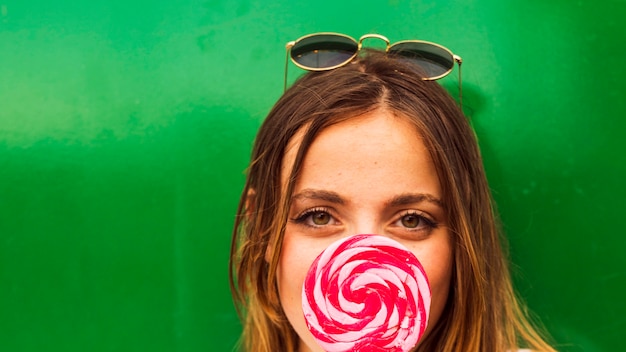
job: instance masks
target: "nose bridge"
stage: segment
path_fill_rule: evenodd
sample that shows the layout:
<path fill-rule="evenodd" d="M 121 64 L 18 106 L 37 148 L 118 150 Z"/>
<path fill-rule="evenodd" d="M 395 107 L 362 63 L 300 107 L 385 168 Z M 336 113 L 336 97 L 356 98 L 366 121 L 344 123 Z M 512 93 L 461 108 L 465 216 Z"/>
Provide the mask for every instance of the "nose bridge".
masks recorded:
<path fill-rule="evenodd" d="M 352 220 L 352 230 L 353 234 L 374 234 L 383 235 L 384 228 L 382 222 L 379 217 L 372 209 L 368 209 L 367 207 L 363 207 L 357 212 Z"/>
<path fill-rule="evenodd" d="M 366 34 L 362 36 L 361 36 L 358 43 L 358 50 L 362 49 L 362 44 L 365 39 L 370 39 L 372 38 L 381 40 L 385 42 L 386 47 L 385 51 L 389 51 L 390 43 L 389 39 L 382 35 L 376 34 Z"/>

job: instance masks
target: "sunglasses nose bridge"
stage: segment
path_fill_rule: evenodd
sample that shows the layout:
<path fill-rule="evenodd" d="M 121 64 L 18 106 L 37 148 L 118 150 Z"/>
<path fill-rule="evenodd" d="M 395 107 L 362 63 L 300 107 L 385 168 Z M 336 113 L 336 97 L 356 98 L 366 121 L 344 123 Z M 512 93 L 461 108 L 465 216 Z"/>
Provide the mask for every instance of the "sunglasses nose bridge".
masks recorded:
<path fill-rule="evenodd" d="M 361 36 L 358 42 L 358 50 L 362 49 L 362 44 L 365 39 L 378 39 L 384 41 L 386 46 L 385 52 L 389 52 L 388 51 L 390 47 L 390 43 L 389 39 L 382 35 L 376 34 L 366 34 L 362 36 Z"/>

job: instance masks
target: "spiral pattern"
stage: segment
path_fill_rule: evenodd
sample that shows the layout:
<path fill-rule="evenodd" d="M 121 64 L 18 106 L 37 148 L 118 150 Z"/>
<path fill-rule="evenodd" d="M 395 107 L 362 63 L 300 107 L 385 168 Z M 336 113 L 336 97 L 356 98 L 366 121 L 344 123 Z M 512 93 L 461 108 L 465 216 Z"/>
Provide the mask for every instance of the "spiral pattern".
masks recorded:
<path fill-rule="evenodd" d="M 332 244 L 316 258 L 308 272 L 303 286 L 302 304 L 307 326 L 319 344 L 328 352 L 341 352 L 355 351 L 364 352 L 387 351 L 405 352 L 413 348 L 426 329 L 430 306 L 430 287 L 424 269 L 416 257 L 407 249 L 399 243 L 389 238 L 375 235 L 355 235 L 338 241 Z"/>

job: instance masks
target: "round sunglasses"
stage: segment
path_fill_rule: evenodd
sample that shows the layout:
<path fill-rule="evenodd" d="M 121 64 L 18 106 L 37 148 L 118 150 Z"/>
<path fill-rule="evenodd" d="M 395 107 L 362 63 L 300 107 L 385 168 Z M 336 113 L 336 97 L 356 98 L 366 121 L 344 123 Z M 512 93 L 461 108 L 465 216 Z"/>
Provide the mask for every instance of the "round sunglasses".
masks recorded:
<path fill-rule="evenodd" d="M 331 70 L 346 65 L 356 57 L 361 49 L 363 40 L 373 38 L 382 40 L 386 45 L 385 52 L 392 55 L 410 60 L 421 68 L 424 80 L 437 80 L 449 74 L 453 69 L 455 61 L 459 67 L 459 99 L 461 99 L 461 67 L 462 61 L 461 57 L 454 54 L 448 49 L 436 43 L 418 40 L 405 40 L 393 44 L 384 36 L 376 34 L 368 34 L 361 36 L 358 41 L 352 37 L 339 33 L 324 32 L 306 35 L 294 41 L 288 42 L 286 46 L 288 56 L 296 66 L 309 71 L 320 71 Z M 288 59 L 286 58 L 285 67 L 284 88 L 286 91 Z"/>

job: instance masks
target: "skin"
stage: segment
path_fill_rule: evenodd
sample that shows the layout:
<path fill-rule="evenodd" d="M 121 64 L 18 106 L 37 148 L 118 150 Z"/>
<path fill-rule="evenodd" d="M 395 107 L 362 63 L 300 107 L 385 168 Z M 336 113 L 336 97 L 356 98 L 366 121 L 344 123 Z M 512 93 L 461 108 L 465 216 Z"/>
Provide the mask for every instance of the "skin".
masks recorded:
<path fill-rule="evenodd" d="M 307 271 L 314 260 L 327 246 L 338 239 L 356 234 L 376 234 L 390 237 L 401 243 L 414 253 L 423 265 L 431 285 L 432 296 L 431 313 L 426 335 L 441 316 L 449 291 L 452 266 L 452 246 L 444 209 L 441 203 L 441 188 L 434 165 L 416 129 L 405 119 L 382 108 L 375 111 L 343 121 L 322 131 L 312 144 L 305 158 L 303 168 L 295 187 L 277 273 L 281 303 L 288 319 L 300 338 L 300 351 L 322 351 L 306 327 L 301 305 L 301 290 Z M 285 182 L 301 140 L 301 135 L 295 134 L 284 158 L 283 183 Z"/>

